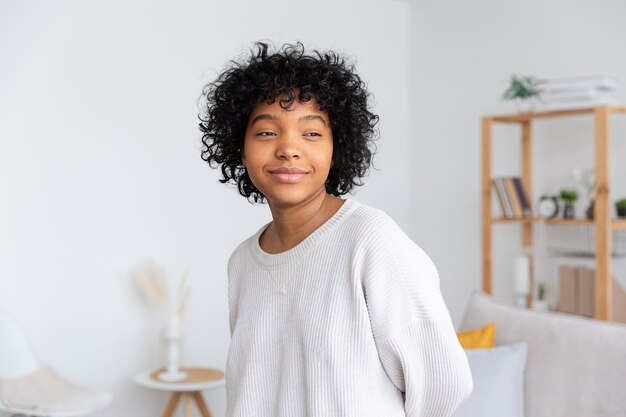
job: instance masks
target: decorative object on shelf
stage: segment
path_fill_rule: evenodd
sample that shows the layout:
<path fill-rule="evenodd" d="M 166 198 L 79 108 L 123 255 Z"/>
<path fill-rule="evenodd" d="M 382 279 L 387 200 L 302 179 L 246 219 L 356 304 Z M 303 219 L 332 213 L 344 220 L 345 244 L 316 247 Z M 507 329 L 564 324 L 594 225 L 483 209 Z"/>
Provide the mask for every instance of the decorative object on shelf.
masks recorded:
<path fill-rule="evenodd" d="M 519 112 L 533 112 L 538 103 L 541 99 L 539 86 L 545 82 L 533 76 L 527 77 L 512 75 L 508 89 L 503 93 L 502 98 L 508 101 L 514 101 Z"/>
<path fill-rule="evenodd" d="M 619 82 L 616 78 L 605 76 L 590 76 L 586 77 L 580 77 L 557 79 L 550 79 L 546 80 L 541 89 L 541 95 L 545 105 L 545 110 L 549 111 L 571 109 L 584 108 L 617 103 Z"/>
<path fill-rule="evenodd" d="M 615 202 L 616 212 L 617 210 L 617 216 L 620 218 L 626 218 L 626 197 Z"/>
<path fill-rule="evenodd" d="M 572 219 L 575 217 L 575 208 L 574 204 L 578 198 L 578 192 L 574 189 L 561 189 L 560 192 L 560 198 L 564 201 L 563 218 Z"/>
<path fill-rule="evenodd" d="M 514 260 L 514 288 L 516 296 L 516 304 L 521 307 L 525 307 L 526 305 L 528 295 L 530 292 L 530 258 L 526 255 L 517 255 Z"/>
<path fill-rule="evenodd" d="M 595 200 L 591 200 L 585 212 L 586 217 L 589 219 L 594 219 L 595 213 Z"/>
<path fill-rule="evenodd" d="M 166 369 L 158 375 L 161 380 L 171 382 L 181 381 L 187 379 L 187 374 L 181 370 L 182 336 L 182 321 L 190 292 L 190 288 L 186 287 L 186 282 L 188 270 L 182 276 L 177 297 L 175 313 L 171 308 L 169 300 L 169 291 L 163 268 L 150 259 L 148 271 L 140 272 L 131 269 L 130 274 L 139 286 L 149 304 L 160 312 L 165 323 L 161 336 L 163 341 L 165 353 Z"/>
<path fill-rule="evenodd" d="M 594 219 L 595 200 L 596 180 L 595 172 L 595 168 L 584 170 L 583 172 L 581 168 L 577 167 L 572 171 L 572 176 L 576 182 L 581 184 L 585 188 L 589 204 L 585 212 L 587 219 Z"/>
<path fill-rule="evenodd" d="M 537 299 L 533 301 L 532 310 L 545 312 L 549 311 L 549 304 L 545 298 L 547 291 L 547 284 L 544 282 L 540 282 L 537 287 Z"/>
<path fill-rule="evenodd" d="M 542 195 L 538 202 L 538 215 L 543 218 L 552 218 L 556 217 L 559 211 L 559 206 L 558 199 L 556 195 Z"/>

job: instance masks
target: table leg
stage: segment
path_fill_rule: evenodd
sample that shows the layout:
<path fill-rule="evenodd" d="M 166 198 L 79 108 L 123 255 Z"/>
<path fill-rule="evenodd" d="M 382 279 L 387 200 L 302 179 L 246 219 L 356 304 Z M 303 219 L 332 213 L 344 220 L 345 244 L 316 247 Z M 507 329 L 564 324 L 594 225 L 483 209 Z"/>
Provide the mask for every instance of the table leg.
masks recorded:
<path fill-rule="evenodd" d="M 174 392 L 170 398 L 170 399 L 163 414 L 163 417 L 171 417 L 180 399 L 181 394 L 178 392 Z"/>
<path fill-rule="evenodd" d="M 184 401 L 184 417 L 193 417 L 194 413 L 193 412 L 193 398 L 192 394 L 188 393 L 184 393 L 183 395 Z"/>
<path fill-rule="evenodd" d="M 195 391 L 192 393 L 198 407 L 203 417 L 212 417 L 212 416 L 206 404 L 200 391 Z"/>

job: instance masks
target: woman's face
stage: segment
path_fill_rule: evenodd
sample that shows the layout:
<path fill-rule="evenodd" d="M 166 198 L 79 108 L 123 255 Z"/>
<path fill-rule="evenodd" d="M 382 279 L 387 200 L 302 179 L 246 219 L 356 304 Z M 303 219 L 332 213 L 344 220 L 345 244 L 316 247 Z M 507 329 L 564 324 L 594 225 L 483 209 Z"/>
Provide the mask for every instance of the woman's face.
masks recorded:
<path fill-rule="evenodd" d="M 321 193 L 325 193 L 325 184 L 332 164 L 333 138 L 328 115 L 320 110 L 314 97 L 309 102 L 300 102 L 296 99 L 287 111 L 279 105 L 280 96 L 271 105 L 264 101 L 254 108 L 249 118 L 244 141 L 244 148 L 242 154 L 242 161 L 253 183 L 266 197 L 269 204 L 275 207 L 291 206 L 308 201 Z"/>

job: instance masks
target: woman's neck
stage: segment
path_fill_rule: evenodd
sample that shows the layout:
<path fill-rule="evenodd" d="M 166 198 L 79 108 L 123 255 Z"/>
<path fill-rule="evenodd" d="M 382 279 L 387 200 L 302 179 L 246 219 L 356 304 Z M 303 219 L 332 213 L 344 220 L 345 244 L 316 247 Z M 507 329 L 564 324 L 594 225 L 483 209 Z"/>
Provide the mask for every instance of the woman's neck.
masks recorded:
<path fill-rule="evenodd" d="M 335 197 L 325 192 L 308 201 L 295 206 L 278 206 L 269 204 L 272 215 L 273 221 L 265 230 L 260 237 L 259 242 L 261 247 L 265 252 L 273 254 L 284 252 L 292 248 L 301 242 L 308 236 L 337 212 L 345 200 Z"/>

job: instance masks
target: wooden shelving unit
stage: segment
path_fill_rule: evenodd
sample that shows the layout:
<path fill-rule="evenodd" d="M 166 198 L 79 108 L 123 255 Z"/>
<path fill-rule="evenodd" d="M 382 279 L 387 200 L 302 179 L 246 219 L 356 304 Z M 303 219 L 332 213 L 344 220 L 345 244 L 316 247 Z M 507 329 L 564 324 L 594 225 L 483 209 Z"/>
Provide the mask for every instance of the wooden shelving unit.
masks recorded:
<path fill-rule="evenodd" d="M 596 240 L 595 256 L 596 266 L 595 293 L 595 319 L 611 320 L 612 303 L 611 284 L 611 235 L 613 229 L 626 229 L 626 220 L 611 219 L 610 212 L 609 189 L 609 129 L 610 115 L 614 113 L 626 113 L 626 106 L 607 105 L 570 110 L 524 113 L 509 115 L 486 116 L 482 118 L 482 264 L 483 271 L 482 286 L 485 292 L 492 294 L 492 228 L 495 223 L 519 223 L 522 228 L 522 246 L 529 249 L 533 243 L 533 225 L 539 222 L 578 225 L 583 224 L 594 224 Z M 517 219 L 503 218 L 493 218 L 491 200 L 492 127 L 494 123 L 518 124 L 521 129 L 521 179 L 530 197 L 532 198 L 532 124 L 533 120 L 576 115 L 593 115 L 595 120 L 595 155 L 596 183 L 595 216 L 594 220 L 580 219 L 561 219 L 521 218 Z M 531 272 L 531 293 L 526 304 L 531 307 L 534 288 L 534 278 Z M 534 269 L 531 255 L 531 271 Z"/>
<path fill-rule="evenodd" d="M 494 223 L 533 223 L 542 222 L 548 224 L 566 224 L 577 225 L 584 224 L 589 225 L 594 224 L 594 220 L 579 218 L 574 219 L 556 218 L 549 219 L 539 218 L 505 218 L 501 217 L 499 218 L 493 218 L 492 221 Z M 626 219 L 615 219 L 611 221 L 612 229 L 626 229 Z"/>

